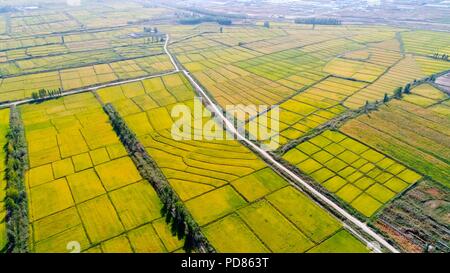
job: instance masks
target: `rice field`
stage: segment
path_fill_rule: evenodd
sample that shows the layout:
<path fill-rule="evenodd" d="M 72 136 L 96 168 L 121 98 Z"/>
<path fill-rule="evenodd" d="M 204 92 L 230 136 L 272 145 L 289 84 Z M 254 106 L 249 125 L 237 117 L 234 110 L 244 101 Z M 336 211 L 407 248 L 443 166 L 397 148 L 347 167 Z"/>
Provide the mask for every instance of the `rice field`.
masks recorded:
<path fill-rule="evenodd" d="M 5 218 L 6 216 L 6 209 L 4 201 L 5 199 L 7 182 L 5 178 L 6 156 L 4 149 L 0 150 L 0 251 L 5 247 L 7 243 L 6 222 Z M 0 112 L 0 146 L 3 147 L 6 145 L 7 141 L 6 136 L 9 129 L 9 109 L 2 109 Z"/>
<path fill-rule="evenodd" d="M 261 27 L 245 26 L 233 27 L 235 26 L 229 26 L 224 28 L 222 33 L 212 33 L 207 35 L 208 39 L 224 44 L 228 46 L 235 46 L 243 42 L 246 46 L 262 39 L 266 39 L 270 40 L 275 39 L 277 40 L 281 38 L 286 37 L 286 33 L 285 33 L 280 29 L 269 29 Z"/>
<path fill-rule="evenodd" d="M 447 33 L 443 32 L 421 31 L 409 31 L 401 34 L 402 38 L 404 42 L 406 51 L 409 52 L 427 56 L 430 56 L 436 53 L 445 54 L 450 55 L 450 38 Z"/>
<path fill-rule="evenodd" d="M 31 252 L 68 252 L 68 242 L 80 242 L 82 252 L 181 252 L 184 242 L 175 237 L 161 214 L 162 204 L 152 186 L 143 179 L 112 128 L 101 103 L 111 103 L 140 141 L 200 227 L 202 232 L 218 252 L 274 252 L 289 253 L 366 252 L 371 251 L 343 223 L 307 195 L 292 186 L 253 152 L 237 141 L 228 139 L 196 96 L 192 86 L 182 73 L 175 73 L 169 57 L 164 50 L 164 41 L 150 41 L 149 27 L 170 36 L 169 50 L 221 108 L 233 106 L 237 117 L 248 129 L 254 122 L 264 127 L 264 120 L 279 109 L 278 130 L 273 132 L 274 124 L 266 124 L 268 133 L 260 132 L 255 137 L 261 144 L 278 137 L 273 148 L 281 152 L 312 132 L 319 134 L 305 140 L 282 155 L 284 159 L 331 194 L 352 213 L 374 221 L 382 209 L 424 177 L 449 186 L 449 138 L 450 96 L 441 91 L 438 85 L 428 82 L 416 86 L 399 100 L 391 100 L 377 110 L 337 124 L 334 120 L 362 107 L 368 102 L 380 102 L 386 94 L 391 96 L 396 88 L 450 69 L 450 63 L 434 56 L 450 53 L 450 36 L 445 32 L 406 29 L 385 25 L 302 25 L 284 21 L 281 17 L 264 27 L 264 22 L 250 19 L 233 19 L 233 25 L 221 25 L 210 22 L 197 25 L 172 24 L 184 15 L 176 9 L 137 2 L 95 1 L 86 8 L 54 6 L 50 8 L 22 9 L 0 16 L 0 105 L 29 98 L 41 89 L 69 92 L 121 81 L 125 83 L 84 93 L 18 106 L 24 123 L 29 155 L 26 183 L 30 222 Z M 0 252 L 6 243 L 4 153 L 2 149 L 0 156 Z M 186 116 L 193 122 L 181 131 L 171 131 L 181 116 L 174 114 L 181 106 L 193 111 L 198 105 L 207 116 Z M 4 147 L 9 120 L 9 110 L 0 110 L 0 145 Z M 250 106 L 267 106 L 269 110 L 256 110 L 246 113 Z M 209 127 L 211 132 L 202 132 L 197 125 Z M 320 127 L 333 123 L 333 131 Z"/>
<path fill-rule="evenodd" d="M 326 62 L 303 51 L 298 49 L 292 49 L 265 55 L 239 62 L 235 65 L 250 72 L 278 83 L 282 84 L 295 90 L 300 90 L 300 89 L 324 78 L 327 74 L 322 71 Z"/>
<path fill-rule="evenodd" d="M 360 81 L 371 82 L 375 81 L 379 76 L 383 74 L 386 69 L 385 67 L 379 65 L 357 60 L 348 60 L 340 58 L 336 58 L 331 61 L 327 63 L 323 70 L 329 74 L 341 77 L 355 79 Z"/>
<path fill-rule="evenodd" d="M 91 40 L 76 42 L 61 43 L 15 49 L 5 51 L 7 62 L 1 64 L 0 71 L 4 76 L 12 76 L 58 70 L 66 68 L 78 67 L 96 64 L 105 64 L 122 60 L 133 59 L 162 54 L 162 43 L 146 45 L 142 39 L 139 41 L 121 41 L 124 45 L 119 44 L 111 45 L 113 42 L 103 39 L 99 40 Z M 93 48 L 86 48 L 86 42 L 88 46 Z"/>
<path fill-rule="evenodd" d="M 343 39 L 324 35 L 326 39 L 317 45 L 310 41 L 301 41 L 306 46 L 299 48 L 291 43 L 292 48 L 271 52 L 267 54 L 249 46 L 258 41 L 251 41 L 253 36 L 244 36 L 237 46 L 231 42 L 228 48 L 224 48 L 221 38 L 227 39 L 231 34 L 237 32 L 236 28 L 232 27 L 224 29 L 223 33 L 205 34 L 172 44 L 171 49 L 177 56 L 179 60 L 202 84 L 214 97 L 217 102 L 222 106 L 242 104 L 265 105 L 275 105 L 331 75 L 324 70 L 327 61 L 337 54 L 350 50 L 360 49 L 361 45 Z M 261 32 L 266 35 L 260 37 L 262 41 L 272 42 L 279 38 L 283 39 L 287 35 L 279 33 L 280 29 L 276 28 L 269 30 L 260 30 L 260 28 L 254 27 L 255 32 Z M 247 45 L 246 38 L 250 39 Z"/>
<path fill-rule="evenodd" d="M 171 71 L 173 67 L 167 55 L 160 55 L 129 60 L 109 63 L 70 69 L 65 69 L 53 72 L 40 73 L 15 77 L 0 79 L 0 101 L 17 100 L 31 97 L 31 94 L 43 88 L 48 90 L 61 89 L 64 91 L 68 91 L 121 80 L 136 78 L 147 76 L 154 74 Z"/>
<path fill-rule="evenodd" d="M 415 57 L 415 59 L 423 74 L 427 75 L 431 75 L 437 73 L 450 70 L 450 63 L 447 61 L 433 59 L 417 56 L 419 57 Z"/>
<path fill-rule="evenodd" d="M 341 223 L 303 194 L 296 190 L 249 150 L 234 140 L 221 140 L 204 138 L 174 140 L 170 129 L 175 121 L 170 112 L 177 105 L 184 105 L 191 109 L 196 102 L 192 89 L 181 73 L 168 76 L 145 80 L 132 86 L 123 85 L 117 88 L 98 89 L 97 94 L 104 103 L 111 102 L 122 116 L 128 125 L 136 134 L 150 156 L 154 159 L 172 187 L 182 200 L 212 245 L 220 252 L 305 252 L 342 232 L 351 238 L 348 251 L 355 252 L 366 252 L 364 245 L 343 229 Z M 197 136 L 207 137 L 209 135 L 198 131 L 193 127 L 190 132 L 176 132 L 181 136 L 187 134 L 192 137 Z M 305 214 L 299 215 L 296 210 L 299 206 L 305 209 Z M 136 90 L 132 94 L 125 90 Z"/>
<path fill-rule="evenodd" d="M 354 137 L 367 144 L 377 148 L 387 154 L 443 184 L 449 187 L 450 167 L 448 163 L 450 139 L 448 112 L 449 108 L 448 102 L 449 96 L 430 85 L 425 84 L 412 89 L 411 94 L 405 95 L 402 101 L 393 100 L 369 116 L 365 115 L 359 117 L 346 123 L 341 129 L 345 133 Z M 447 114 L 440 109 L 447 109 Z"/>
<path fill-rule="evenodd" d="M 299 170 L 308 175 L 330 192 L 365 216 L 370 217 L 376 213 L 381 207 L 407 188 L 419 180 L 422 176 L 392 159 L 387 157 L 364 144 L 338 132 L 328 130 L 317 136 L 300 144 L 283 155 L 283 159 L 296 166 Z"/>
<path fill-rule="evenodd" d="M 31 16 L 22 15 L 18 13 L 11 15 L 11 29 L 13 33 L 24 36 L 28 35 L 47 34 L 52 32 L 61 31 L 66 31 L 73 30 L 79 28 L 79 26 L 76 21 L 72 19 L 65 14 L 57 11 L 48 11 L 50 12 L 38 13 Z"/>
<path fill-rule="evenodd" d="M 42 46 L 59 43 L 61 40 L 60 38 L 53 36 L 46 36 L 44 37 L 37 38 L 29 37 L 25 37 L 11 38 L 3 40 L 1 44 L 0 45 L 0 50 L 5 51 L 11 50 L 15 50 L 19 48 L 34 47 Z"/>
<path fill-rule="evenodd" d="M 143 180 L 109 123 L 109 119 L 92 93 L 83 93 L 41 103 L 20 106 L 21 115 L 24 123 L 29 155 L 29 169 L 26 174 L 26 180 L 29 208 L 31 252 L 68 252 L 67 244 L 72 241 L 80 242 L 81 251 L 126 252 L 171 252 L 179 250 L 184 243 L 173 237 L 160 212 L 162 205 L 155 191 L 148 181 Z"/>
<path fill-rule="evenodd" d="M 392 95 L 395 89 L 427 76 L 450 69 L 448 62 L 435 60 L 411 51 L 403 52 L 402 46 L 408 36 L 421 34 L 389 27 L 321 26 L 313 30 L 287 24 L 282 24 L 268 29 L 253 27 L 255 33 L 260 33 L 259 38 L 247 33 L 251 27 L 225 27 L 221 33 L 204 33 L 172 43 L 170 47 L 184 67 L 200 82 L 222 108 L 232 105 L 237 109 L 235 116 L 250 123 L 265 119 L 271 112 L 262 114 L 258 112 L 243 114 L 246 105 L 263 105 L 271 107 L 276 106 L 280 111 L 280 126 L 278 134 L 278 147 L 303 136 L 310 131 L 350 110 L 361 108 L 368 102 L 381 101 L 385 94 Z M 257 136 L 258 141 L 264 142 L 274 134 Z M 441 106 L 437 106 L 437 111 L 446 112 Z"/>
<path fill-rule="evenodd" d="M 430 84 L 426 83 L 416 87 L 411 90 L 411 94 L 404 96 L 403 100 L 425 108 L 433 108 L 434 105 L 437 105 L 449 99 L 450 97 L 445 93 Z"/>
<path fill-rule="evenodd" d="M 146 7 L 130 2 L 125 6 L 121 3 L 89 3 L 89 9 L 72 8 L 63 10 L 66 12 L 61 12 L 61 8 L 57 7 L 52 7 L 44 11 L 43 9 L 31 10 L 20 12 L 14 12 L 11 16 L 11 28 L 14 36 L 41 35 L 48 35 L 56 32 L 60 33 L 65 32 L 75 32 L 86 29 L 98 29 L 116 27 L 123 27 L 127 26 L 129 22 L 133 22 L 144 19 L 152 19 L 170 15 L 174 11 L 164 8 Z"/>
<path fill-rule="evenodd" d="M 245 43 L 245 47 L 256 51 L 264 54 L 268 54 L 275 53 L 280 51 L 287 50 L 297 47 L 304 46 L 311 44 L 323 42 L 334 38 L 335 36 L 330 33 L 315 33 L 307 29 L 305 29 L 299 26 L 287 25 L 280 28 L 286 32 L 281 35 L 271 37 L 266 34 L 265 36 L 259 36 L 259 39 L 255 39 L 254 41 L 249 41 Z M 308 35 L 308 39 L 303 38 Z"/>
<path fill-rule="evenodd" d="M 278 145 L 281 146 L 301 137 L 319 126 L 344 113 L 347 109 L 341 105 L 343 101 L 354 94 L 359 90 L 367 85 L 367 83 L 352 81 L 335 77 L 329 77 L 302 92 L 292 97 L 288 100 L 282 103 L 276 108 L 279 112 L 279 133 L 272 129 L 270 125 L 267 131 L 273 131 L 273 134 L 266 135 L 262 134 L 257 136 L 257 139 L 262 142 L 269 140 L 278 134 Z M 253 122 L 260 124 L 267 118 L 272 118 L 272 111 L 269 112 L 249 121 L 248 126 Z"/>
<path fill-rule="evenodd" d="M 0 48 L 0 101 L 18 100 L 30 97 L 32 93 L 42 89 L 62 89 L 66 91 L 114 81 L 140 77 L 168 71 L 173 69 L 168 56 L 163 53 L 163 42 L 150 42 L 145 37 L 133 36 L 134 34 L 142 32 L 142 28 L 134 26 L 124 26 L 120 28 L 101 29 L 79 32 L 69 32 L 58 35 L 52 34 L 14 36 L 3 38 Z M 38 13 L 39 15 L 20 16 L 11 18 L 12 26 L 11 32 L 18 31 L 16 23 L 25 27 L 40 28 L 45 32 L 47 15 Z M 56 20 L 54 24 L 63 24 L 66 19 Z M 57 17 L 61 14 L 51 13 L 50 18 Z"/>
<path fill-rule="evenodd" d="M 406 84 L 422 78 L 425 76 L 420 69 L 414 59 L 412 55 L 407 55 L 381 76 L 372 84 L 360 90 L 345 100 L 344 105 L 352 109 L 358 108 L 364 105 L 367 101 L 372 102 L 377 100 L 379 101 L 383 99 L 384 94 L 392 95 L 396 88 L 405 86 Z"/>

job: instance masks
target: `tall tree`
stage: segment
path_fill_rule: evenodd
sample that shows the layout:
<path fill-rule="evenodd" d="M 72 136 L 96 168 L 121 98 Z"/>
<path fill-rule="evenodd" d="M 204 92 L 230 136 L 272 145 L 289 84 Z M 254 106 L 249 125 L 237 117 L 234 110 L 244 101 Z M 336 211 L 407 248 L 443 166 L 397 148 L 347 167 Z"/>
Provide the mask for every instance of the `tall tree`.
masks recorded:
<path fill-rule="evenodd" d="M 402 89 L 403 88 L 399 87 L 398 88 L 394 90 L 394 96 L 397 100 L 398 99 L 402 98 Z"/>
<path fill-rule="evenodd" d="M 409 83 L 407 84 L 406 85 L 403 90 L 404 93 L 406 94 L 410 94 L 411 84 Z"/>

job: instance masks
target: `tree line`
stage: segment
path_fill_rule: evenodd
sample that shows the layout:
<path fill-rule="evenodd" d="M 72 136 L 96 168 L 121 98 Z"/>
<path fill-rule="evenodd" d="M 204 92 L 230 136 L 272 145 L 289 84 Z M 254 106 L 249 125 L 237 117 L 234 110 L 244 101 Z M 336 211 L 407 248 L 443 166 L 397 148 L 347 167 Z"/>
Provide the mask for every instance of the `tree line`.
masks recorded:
<path fill-rule="evenodd" d="M 126 148 L 142 176 L 152 184 L 164 206 L 161 211 L 162 215 L 166 218 L 166 222 L 171 225 L 171 229 L 173 234 L 178 236 L 179 239 L 185 238 L 184 250 L 188 252 L 196 251 L 197 252 L 216 252 L 201 232 L 200 228 L 187 210 L 182 202 L 170 185 L 154 160 L 148 154 L 143 146 L 141 145 L 136 136 L 128 127 L 122 118 L 117 112 L 112 105 L 108 103 L 104 107 L 104 111 L 108 114 L 113 128 Z"/>
<path fill-rule="evenodd" d="M 293 21 L 297 24 L 303 24 L 322 25 L 341 25 L 342 23 L 342 21 L 338 19 L 332 18 L 297 18 Z"/>
<path fill-rule="evenodd" d="M 397 87 L 397 88 L 393 90 L 393 94 L 394 95 L 390 96 L 386 93 L 384 95 L 382 102 L 385 104 L 392 100 L 393 99 L 397 99 L 399 100 L 403 98 L 403 95 L 406 95 L 411 94 L 411 89 L 424 83 L 428 82 L 433 83 L 436 79 L 436 75 L 431 75 L 423 79 L 418 79 L 420 80 L 415 79 L 412 83 L 407 83 L 405 86 L 401 87 Z M 371 110 L 373 110 L 374 106 L 368 101 L 366 101 L 365 106 L 364 104 L 363 110 L 366 114 L 367 113 Z M 377 104 L 378 105 L 379 105 L 379 101 L 375 101 L 375 109 Z"/>
<path fill-rule="evenodd" d="M 40 100 L 50 98 L 58 97 L 62 95 L 62 93 L 63 93 L 61 88 L 57 88 L 59 89 L 45 90 L 47 89 L 41 89 L 37 92 L 32 92 L 32 99 L 35 100 Z"/>
<path fill-rule="evenodd" d="M 444 61 L 449 61 L 449 55 L 447 54 L 441 54 L 436 52 L 436 53 L 433 54 L 432 58 L 437 59 L 446 60 Z"/>
<path fill-rule="evenodd" d="M 230 25 L 232 24 L 232 20 L 228 18 L 223 17 L 205 16 L 199 16 L 193 17 L 195 16 L 191 17 L 188 17 L 179 19 L 178 22 L 179 24 L 188 25 L 193 25 L 200 24 L 206 22 L 215 22 L 221 25 Z"/>
<path fill-rule="evenodd" d="M 183 9 L 190 11 L 194 13 L 202 14 L 207 16 L 214 17 L 228 18 L 239 19 L 245 19 L 249 17 L 245 14 L 231 13 L 222 12 L 218 12 L 202 9 L 194 7 L 184 7 Z"/>
<path fill-rule="evenodd" d="M 28 227 L 29 223 L 28 214 L 28 203 L 24 179 L 26 169 L 28 168 L 27 149 L 23 126 L 19 112 L 16 107 L 11 107 L 10 118 L 10 128 L 7 134 L 7 143 L 4 148 L 6 155 L 6 160 L 5 177 L 7 184 L 5 201 L 6 213 L 6 223 L 8 242 L 6 249 L 7 252 L 20 253 L 24 253 L 29 251 L 28 242 L 29 238 Z"/>

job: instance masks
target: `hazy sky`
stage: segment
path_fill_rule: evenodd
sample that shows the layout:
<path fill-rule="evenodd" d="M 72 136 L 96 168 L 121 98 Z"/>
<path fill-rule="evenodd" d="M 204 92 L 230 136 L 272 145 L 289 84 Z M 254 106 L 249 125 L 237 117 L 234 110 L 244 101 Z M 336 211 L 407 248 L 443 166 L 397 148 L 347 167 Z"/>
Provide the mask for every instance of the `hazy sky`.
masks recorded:
<path fill-rule="evenodd" d="M 67 4 L 71 6 L 79 6 L 81 4 L 81 0 L 67 0 Z"/>

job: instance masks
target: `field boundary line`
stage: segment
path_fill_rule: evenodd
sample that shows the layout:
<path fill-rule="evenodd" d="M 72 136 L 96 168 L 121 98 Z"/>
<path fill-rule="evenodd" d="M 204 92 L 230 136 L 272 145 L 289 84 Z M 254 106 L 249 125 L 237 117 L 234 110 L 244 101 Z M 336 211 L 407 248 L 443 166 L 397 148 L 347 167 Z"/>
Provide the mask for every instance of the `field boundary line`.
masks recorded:
<path fill-rule="evenodd" d="M 124 84 L 137 82 L 149 79 L 154 78 L 165 76 L 173 74 L 180 72 L 178 67 L 170 54 L 167 54 L 173 66 L 174 70 L 156 74 L 146 76 L 137 78 L 111 82 L 103 84 L 93 86 L 85 88 L 78 89 L 66 92 L 64 92 L 57 97 L 62 97 L 80 93 L 95 91 L 99 89 L 116 86 Z M 37 101 L 29 97 L 29 99 L 24 99 L 11 102 L 0 102 L 0 109 L 19 105 L 29 103 Z M 166 54 L 168 53 L 167 48 L 169 37 L 168 34 L 163 48 Z M 53 97 L 46 97 L 42 100 L 50 99 Z M 159 55 L 164 55 L 163 53 Z"/>
<path fill-rule="evenodd" d="M 137 82 L 149 79 L 161 77 L 178 73 L 180 71 L 171 71 L 158 74 L 150 75 L 138 78 L 125 80 L 121 81 L 111 82 L 103 84 L 85 88 L 78 89 L 62 93 L 61 95 L 53 97 L 46 97 L 41 100 L 51 99 L 61 97 L 72 95 L 80 93 L 90 92 L 109 87 L 112 87 L 129 83 Z M 11 102 L 0 103 L 0 109 L 23 104 L 29 103 L 36 102 L 36 100 L 29 98 L 31 99 L 24 99 Z"/>
<path fill-rule="evenodd" d="M 85 64 L 81 65 L 77 65 L 70 67 L 64 67 L 34 71 L 22 73 L 8 75 L 2 76 L 2 79 L 8 79 L 20 77 L 30 76 L 38 74 L 44 74 L 48 73 L 57 72 L 58 74 L 62 71 L 67 70 L 80 69 L 89 67 L 93 67 L 99 65 L 109 65 L 112 63 L 122 62 L 135 60 L 148 58 L 151 57 L 162 56 L 165 54 L 162 52 L 156 54 L 130 58 L 122 58 L 114 60 L 108 61 L 99 61 Z M 26 59 L 21 59 L 17 61 L 25 61 L 35 59 L 42 59 L 50 56 L 39 57 Z M 54 55 L 49 57 L 59 57 L 67 54 L 61 55 Z M 18 67 L 15 60 L 13 59 L 14 65 Z M 85 53 L 89 51 L 85 51 L 84 51 L 80 53 Z M 89 50 L 92 51 L 96 50 Z"/>
<path fill-rule="evenodd" d="M 397 249 L 389 243 L 381 236 L 371 229 L 367 224 L 362 222 L 342 208 L 337 204 L 314 188 L 293 172 L 288 169 L 275 159 L 266 151 L 249 140 L 236 129 L 231 121 L 226 118 L 223 112 L 212 100 L 205 91 L 190 74 L 187 70 L 178 68 L 180 67 L 174 62 L 177 71 L 181 71 L 189 80 L 194 87 L 206 101 L 205 104 L 209 105 L 210 110 L 214 112 L 223 123 L 226 129 L 234 135 L 248 147 L 269 162 L 271 167 L 274 168 L 283 173 L 296 182 L 289 181 L 293 186 L 299 190 L 303 189 L 299 186 L 302 185 L 308 192 L 332 208 L 342 216 L 365 232 L 368 235 L 377 241 L 383 246 L 393 253 L 400 253 Z M 169 55 L 172 61 L 173 57 L 165 46 L 166 53 Z M 169 38 L 168 34 L 166 40 L 170 39 Z M 377 251 L 382 252 L 378 248 Z"/>
<path fill-rule="evenodd" d="M 208 102 L 213 110 L 224 123 L 227 129 L 233 133 L 238 139 L 243 142 L 253 150 L 272 164 L 277 169 L 282 172 L 287 176 L 305 187 L 307 191 L 332 208 L 348 220 L 366 232 L 371 237 L 377 241 L 382 245 L 394 253 L 398 253 L 399 251 L 391 245 L 383 238 L 367 226 L 367 224 L 362 222 L 353 216 L 330 199 L 315 189 L 306 182 L 273 158 L 269 153 L 258 146 L 240 134 L 233 125 L 223 114 L 216 105 L 212 103 L 201 87 L 193 80 L 187 71 L 183 70 L 183 73 L 189 78 L 196 88 Z M 290 183 L 299 190 L 302 188 L 296 183 Z"/>

